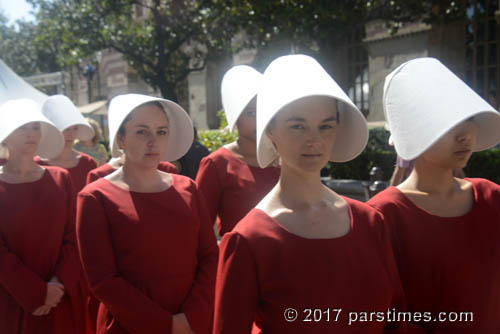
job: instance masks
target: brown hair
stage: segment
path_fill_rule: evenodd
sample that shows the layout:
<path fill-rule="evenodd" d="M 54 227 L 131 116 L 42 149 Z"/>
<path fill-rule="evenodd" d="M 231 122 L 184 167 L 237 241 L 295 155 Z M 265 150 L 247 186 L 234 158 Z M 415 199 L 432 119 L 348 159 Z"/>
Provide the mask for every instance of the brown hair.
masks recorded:
<path fill-rule="evenodd" d="M 91 140 L 94 146 L 100 142 L 102 136 L 102 132 L 100 127 L 98 123 L 93 119 L 91 118 L 86 118 L 87 122 L 91 125 L 94 130 L 94 136 Z"/>
<path fill-rule="evenodd" d="M 152 101 L 140 105 L 133 109 L 126 117 L 122 122 L 118 130 L 117 135 L 120 136 L 124 136 L 125 134 L 125 124 L 129 121 L 130 121 L 133 112 L 137 110 L 139 107 L 150 106 L 155 106 L 159 108 L 163 111 L 165 112 L 165 116 L 166 116 L 168 121 L 168 117 L 164 107 L 162 103 L 158 101 Z"/>

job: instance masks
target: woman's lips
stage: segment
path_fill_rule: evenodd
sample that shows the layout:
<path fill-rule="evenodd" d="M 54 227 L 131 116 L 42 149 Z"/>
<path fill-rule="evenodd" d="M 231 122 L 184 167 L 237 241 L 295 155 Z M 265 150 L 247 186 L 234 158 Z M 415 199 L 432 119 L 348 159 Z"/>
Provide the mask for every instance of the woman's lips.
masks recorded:
<path fill-rule="evenodd" d="M 459 156 L 463 156 L 467 155 L 471 153 L 471 150 L 469 149 L 465 149 L 463 150 L 459 150 L 454 152 L 454 154 Z"/>

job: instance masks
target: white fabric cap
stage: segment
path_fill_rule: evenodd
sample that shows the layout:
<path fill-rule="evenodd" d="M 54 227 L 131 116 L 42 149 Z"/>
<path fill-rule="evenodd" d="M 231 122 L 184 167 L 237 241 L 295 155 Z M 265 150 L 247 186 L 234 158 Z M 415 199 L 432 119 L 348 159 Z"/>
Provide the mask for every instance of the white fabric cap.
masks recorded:
<path fill-rule="evenodd" d="M 494 110 L 491 106 L 438 60 L 433 58 L 418 58 L 402 64 L 386 77 L 384 87 L 383 104 L 385 116 L 390 128 L 396 151 L 400 157 L 406 160 L 412 160 L 416 158 L 428 149 L 455 126 L 473 116 L 479 128 L 476 144 L 472 151 L 479 151 L 492 147 L 500 141 L 500 114 Z"/>
<path fill-rule="evenodd" d="M 115 97 L 111 100 L 108 111 L 108 120 L 110 140 L 112 156 L 117 157 L 121 156 L 117 142 L 117 134 L 120 127 L 124 120 L 133 110 L 142 105 L 149 102 L 159 102 L 163 107 L 169 121 L 169 132 L 166 153 L 162 160 L 171 161 L 177 160 L 186 154 L 193 142 L 194 134 L 192 122 L 185 110 L 177 104 L 169 100 L 140 94 L 123 94 Z"/>
<path fill-rule="evenodd" d="M 258 94 L 257 103 L 257 159 L 261 167 L 267 167 L 276 157 L 276 153 L 272 143 L 265 133 L 265 129 L 271 120 L 282 108 L 299 99 L 310 96 L 326 96 L 337 100 L 340 116 L 340 122 L 338 126 L 335 143 L 330 156 L 330 161 L 343 162 L 353 159 L 362 152 L 368 140 L 368 130 L 365 118 L 341 88 L 314 58 L 304 55 L 291 55 L 276 58 L 264 72 L 261 87 Z"/>
<path fill-rule="evenodd" d="M 78 131 L 76 137 L 77 139 L 85 141 L 91 140 L 95 134 L 92 127 L 82 115 L 77 108 L 69 98 L 63 95 L 54 95 L 47 98 L 42 107 L 42 113 L 62 132 L 68 128 L 74 126 L 78 126 Z"/>
<path fill-rule="evenodd" d="M 0 106 L 0 143 L 12 134 L 15 130 L 24 125 L 33 122 L 40 122 L 41 126 L 41 139 L 36 154 L 43 158 L 50 159 L 58 157 L 64 148 L 64 138 L 60 131 L 56 128 L 54 124 L 43 115 L 40 110 L 40 106 L 33 100 L 27 99 L 17 99 L 15 100 L 9 100 Z M 7 150 L 0 149 L 0 158 L 7 158 L 8 154 Z"/>
<path fill-rule="evenodd" d="M 246 65 L 239 65 L 233 67 L 226 72 L 221 83 L 221 88 L 222 104 L 230 130 L 233 131 L 237 121 L 242 112 L 249 103 L 257 94 L 262 78 L 262 74 L 251 67 Z"/>

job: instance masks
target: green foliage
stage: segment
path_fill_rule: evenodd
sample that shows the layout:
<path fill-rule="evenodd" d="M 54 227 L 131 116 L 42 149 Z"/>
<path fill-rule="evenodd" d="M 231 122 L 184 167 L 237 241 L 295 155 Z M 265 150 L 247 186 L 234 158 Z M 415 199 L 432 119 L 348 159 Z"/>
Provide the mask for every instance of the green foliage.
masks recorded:
<path fill-rule="evenodd" d="M 467 177 L 476 177 L 485 178 L 490 180 L 500 185 L 500 149 L 494 148 L 486 151 L 473 153 L 464 171 Z"/>
<path fill-rule="evenodd" d="M 200 143 L 207 147 L 210 152 L 212 152 L 225 145 L 232 142 L 236 141 L 238 137 L 237 133 L 234 132 L 232 133 L 226 130 L 215 129 L 217 130 L 213 130 L 199 131 L 198 135 Z"/>
<path fill-rule="evenodd" d="M 216 113 L 219 119 L 219 129 L 211 130 L 199 131 L 198 135 L 200 143 L 207 147 L 210 152 L 212 152 L 223 146 L 232 142 L 236 141 L 238 137 L 237 131 L 230 132 L 226 129 L 227 125 L 227 120 L 224 112 L 225 111 L 221 110 Z"/>
<path fill-rule="evenodd" d="M 364 27 L 366 22 L 376 19 L 385 20 L 388 28 L 395 32 L 403 23 L 421 20 L 425 22 L 448 22 L 464 17 L 465 11 L 463 2 L 450 0 L 373 0 L 369 1 L 363 0 L 336 1 L 328 0 L 268 0 L 264 1 L 246 0 L 232 1 L 240 28 L 246 32 L 247 37 L 243 42 L 244 46 L 263 50 L 284 43 L 282 53 L 297 52 L 314 55 L 325 62 L 332 56 L 332 50 L 345 43 L 350 36 L 349 32 Z"/>
<path fill-rule="evenodd" d="M 226 116 L 224 111 L 222 110 L 221 110 L 217 112 L 217 116 L 219 120 L 219 129 L 225 129 L 228 125 Z"/>
<path fill-rule="evenodd" d="M 344 179 L 369 180 L 369 173 L 372 167 L 377 166 L 381 168 L 383 173 L 383 180 L 388 181 L 392 175 L 396 159 L 396 154 L 393 148 L 387 144 L 389 133 L 382 128 L 370 129 L 369 139 L 366 149 L 354 160 L 344 163 L 329 163 L 326 167 L 329 176 L 336 179 Z M 467 177 L 478 177 L 488 179 L 500 185 L 500 149 L 492 149 L 474 153 L 471 157 L 464 171 Z"/>
<path fill-rule="evenodd" d="M 37 17 L 40 27 L 40 38 L 51 43 L 58 42 L 59 47 L 57 60 L 63 66 L 74 65 L 85 59 L 92 59 L 95 52 L 110 48 L 122 53 L 129 64 L 139 75 L 144 80 L 153 87 L 159 89 L 164 97 L 176 100 L 176 88 L 191 72 L 203 69 L 210 54 L 226 52 L 230 49 L 231 38 L 235 32 L 226 23 L 230 8 L 215 0 L 206 1 L 198 0 L 154 0 L 150 1 L 130 0 L 29 0 L 40 8 Z"/>
<path fill-rule="evenodd" d="M 7 25 L 8 20 L 0 13 L 0 58 L 15 72 L 20 75 L 25 76 L 42 73 L 59 71 L 61 68 L 53 56 L 55 53 L 50 44 L 38 43 L 39 30 L 37 25 L 33 22 L 17 21 L 17 28 Z"/>

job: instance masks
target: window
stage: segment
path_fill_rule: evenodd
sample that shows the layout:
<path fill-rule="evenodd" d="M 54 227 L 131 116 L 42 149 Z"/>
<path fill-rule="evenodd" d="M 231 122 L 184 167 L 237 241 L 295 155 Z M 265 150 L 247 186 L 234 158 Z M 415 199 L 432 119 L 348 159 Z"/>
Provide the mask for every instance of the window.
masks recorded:
<path fill-rule="evenodd" d="M 495 20 L 495 13 L 498 9 L 498 0 L 467 0 L 466 15 L 466 25 L 465 29 L 466 37 L 466 53 L 465 57 L 466 65 L 466 81 L 479 95 L 488 100 L 492 94 L 496 97 L 498 93 L 497 83 L 499 82 L 499 78 L 498 39 L 500 35 L 497 24 Z"/>
<path fill-rule="evenodd" d="M 351 99 L 358 107 L 362 111 L 365 116 L 367 116 L 369 112 L 369 90 L 370 92 L 368 73 L 368 55 L 365 47 L 362 41 L 364 37 L 364 28 L 357 28 L 348 36 L 348 85 L 348 94 Z"/>

